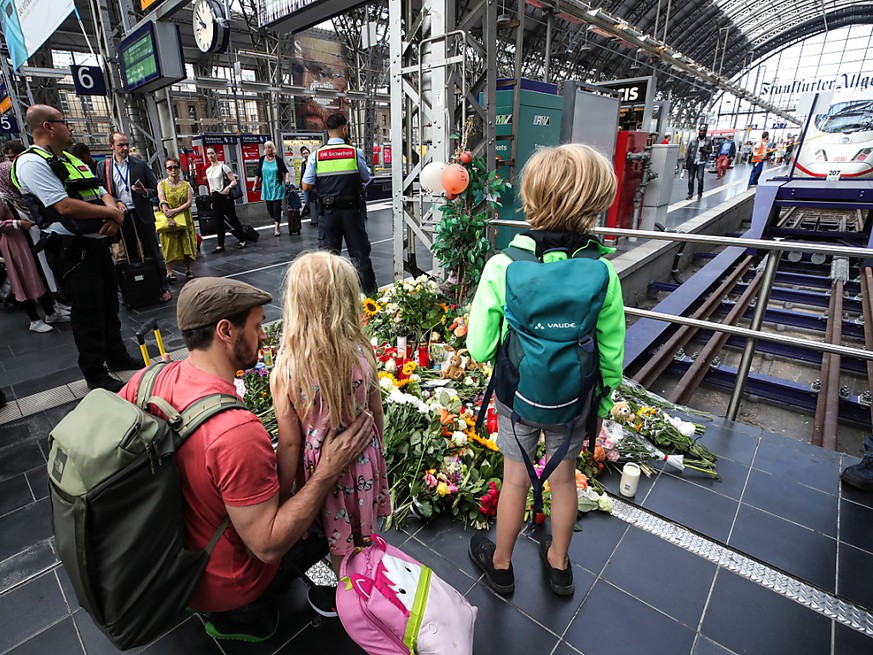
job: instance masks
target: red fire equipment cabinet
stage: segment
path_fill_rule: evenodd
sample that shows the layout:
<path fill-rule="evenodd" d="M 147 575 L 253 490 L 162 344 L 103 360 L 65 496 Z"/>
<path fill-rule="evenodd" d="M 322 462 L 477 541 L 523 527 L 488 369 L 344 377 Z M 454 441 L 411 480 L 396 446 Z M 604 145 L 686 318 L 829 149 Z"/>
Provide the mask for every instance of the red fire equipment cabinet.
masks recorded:
<path fill-rule="evenodd" d="M 649 132 L 619 130 L 617 134 L 614 162 L 615 171 L 618 181 L 616 199 L 607 214 L 606 227 L 617 227 L 623 229 L 633 229 L 634 197 L 640 185 L 642 178 L 642 163 L 638 161 L 628 161 L 626 156 L 630 153 L 638 153 L 644 150 L 650 136 Z M 608 242 L 615 239 L 607 238 Z"/>

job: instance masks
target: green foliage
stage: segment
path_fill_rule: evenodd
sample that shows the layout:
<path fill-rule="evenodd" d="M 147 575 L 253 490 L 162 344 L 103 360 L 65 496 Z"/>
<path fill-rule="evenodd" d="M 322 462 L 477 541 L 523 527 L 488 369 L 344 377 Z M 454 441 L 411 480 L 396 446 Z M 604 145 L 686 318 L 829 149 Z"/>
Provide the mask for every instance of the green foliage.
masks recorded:
<path fill-rule="evenodd" d="M 486 232 L 488 221 L 495 217 L 500 203 L 500 193 L 511 186 L 493 171 L 488 171 L 484 157 L 477 157 L 465 165 L 470 177 L 470 182 L 466 190 L 453 200 L 447 200 L 440 210 L 444 216 L 435 226 L 435 237 L 432 249 L 442 268 L 448 269 L 453 277 L 454 302 L 461 305 L 469 292 L 478 282 L 485 264 L 491 253 L 491 248 Z"/>

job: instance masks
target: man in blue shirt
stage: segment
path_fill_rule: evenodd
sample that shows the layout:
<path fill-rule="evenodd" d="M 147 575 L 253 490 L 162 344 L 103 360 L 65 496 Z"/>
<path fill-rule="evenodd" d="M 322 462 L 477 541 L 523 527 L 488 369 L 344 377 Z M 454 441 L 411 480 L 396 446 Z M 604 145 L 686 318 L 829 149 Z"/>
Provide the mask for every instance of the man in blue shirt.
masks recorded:
<path fill-rule="evenodd" d="M 370 173 L 363 152 L 348 145 L 348 121 L 341 113 L 329 116 L 326 122 L 329 138 L 328 143 L 317 150 L 309 157 L 301 185 L 304 191 L 317 191 L 319 208 L 318 231 L 318 247 L 339 254 L 344 237 L 352 261 L 357 269 L 363 292 L 369 295 L 377 290 L 375 275 L 370 258 L 371 247 L 365 227 L 365 202 L 362 191 L 362 184 L 370 179 Z"/>

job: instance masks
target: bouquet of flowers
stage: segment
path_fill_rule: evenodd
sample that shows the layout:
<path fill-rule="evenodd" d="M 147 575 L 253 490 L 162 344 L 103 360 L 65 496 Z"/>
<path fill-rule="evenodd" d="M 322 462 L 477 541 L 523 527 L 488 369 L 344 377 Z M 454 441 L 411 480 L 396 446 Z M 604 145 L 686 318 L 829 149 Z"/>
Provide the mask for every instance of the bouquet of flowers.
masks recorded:
<path fill-rule="evenodd" d="M 386 341 L 393 344 L 397 337 L 411 337 L 417 343 L 426 343 L 432 330 L 441 324 L 444 317 L 449 308 L 437 282 L 424 275 L 411 280 L 402 280 L 383 290 L 374 298 L 363 299 L 363 321 L 365 333 L 381 342 Z"/>

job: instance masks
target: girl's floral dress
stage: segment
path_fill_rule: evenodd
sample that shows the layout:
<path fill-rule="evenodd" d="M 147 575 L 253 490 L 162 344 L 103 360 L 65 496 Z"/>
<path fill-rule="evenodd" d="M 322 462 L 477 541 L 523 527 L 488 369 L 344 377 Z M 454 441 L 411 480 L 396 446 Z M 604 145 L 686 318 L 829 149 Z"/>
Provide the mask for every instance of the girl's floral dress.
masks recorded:
<path fill-rule="evenodd" d="M 367 537 L 376 530 L 378 518 L 389 516 L 391 510 L 385 460 L 383 455 L 382 436 L 374 425 L 371 441 L 354 463 L 340 476 L 331 492 L 327 496 L 319 516 L 319 522 L 327 537 L 331 554 L 344 555 L 355 548 L 355 535 Z M 304 479 L 308 480 L 316 469 L 320 455 L 322 442 L 329 429 L 327 406 L 322 402 L 316 387 L 316 396 L 313 407 L 306 421 L 301 421 L 301 429 L 304 436 L 303 467 Z M 367 408 L 370 389 L 377 384 L 375 373 L 366 359 L 361 356 L 353 374 L 353 383 L 356 415 Z M 346 416 L 343 423 L 348 425 L 354 419 Z"/>

